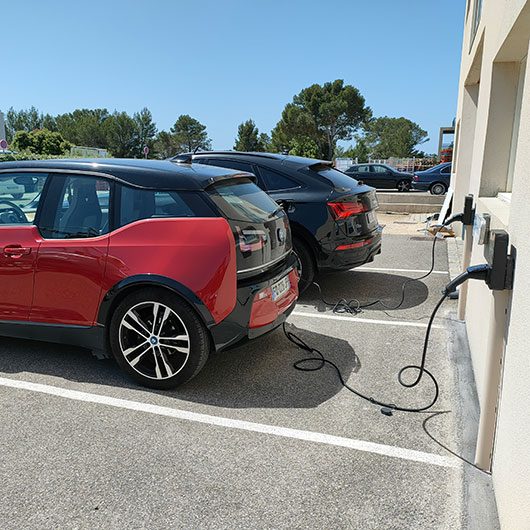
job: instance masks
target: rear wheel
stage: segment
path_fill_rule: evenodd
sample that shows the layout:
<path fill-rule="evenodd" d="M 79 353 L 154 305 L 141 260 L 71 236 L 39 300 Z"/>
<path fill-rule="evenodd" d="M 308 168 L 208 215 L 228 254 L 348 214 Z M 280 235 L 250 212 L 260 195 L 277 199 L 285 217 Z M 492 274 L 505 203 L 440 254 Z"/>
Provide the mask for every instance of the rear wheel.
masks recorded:
<path fill-rule="evenodd" d="M 314 279 L 316 272 L 316 267 L 312 253 L 307 244 L 298 238 L 293 238 L 293 249 L 298 258 L 299 263 L 298 270 L 300 278 L 299 285 L 299 292 L 302 293 L 310 286 Z"/>
<path fill-rule="evenodd" d="M 442 195 L 446 193 L 447 189 L 447 187 L 442 183 L 434 183 L 430 188 L 430 193 L 434 195 Z"/>
<path fill-rule="evenodd" d="M 397 184 L 396 186 L 399 192 L 406 192 L 410 191 L 411 187 L 411 182 L 408 180 L 400 180 Z"/>
<path fill-rule="evenodd" d="M 197 375 L 204 365 L 208 357 L 210 345 L 208 334 L 203 323 L 193 309 L 185 302 L 170 292 L 155 288 L 147 288 L 135 292 L 122 301 L 114 313 L 109 330 L 111 350 L 120 367 L 142 385 L 158 389 L 170 389 L 182 384 Z"/>

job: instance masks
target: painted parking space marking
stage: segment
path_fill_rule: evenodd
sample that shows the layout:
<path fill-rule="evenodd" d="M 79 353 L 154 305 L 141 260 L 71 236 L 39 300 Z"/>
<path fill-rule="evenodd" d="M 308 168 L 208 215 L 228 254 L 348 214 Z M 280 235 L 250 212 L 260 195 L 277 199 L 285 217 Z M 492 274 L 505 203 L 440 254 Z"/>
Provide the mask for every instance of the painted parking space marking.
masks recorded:
<path fill-rule="evenodd" d="M 275 436 L 352 449 L 357 451 L 448 468 L 459 468 L 462 464 L 455 458 L 409 449 L 349 438 L 302 430 L 288 428 L 198 413 L 140 402 L 42 384 L 8 378 L 0 377 L 0 386 L 7 387 L 50 395 L 71 400 L 97 404 L 162 416 L 209 425 L 265 434 Z"/>
<path fill-rule="evenodd" d="M 421 328 L 426 328 L 428 324 L 426 323 L 395 320 L 384 320 L 365 318 L 354 316 L 349 316 L 333 314 L 314 313 L 295 310 L 290 314 L 293 316 L 324 319 L 335 320 L 341 320 L 353 323 L 365 323 L 381 325 L 414 327 Z M 434 329 L 445 329 L 442 325 L 433 324 L 431 327 Z"/>
<path fill-rule="evenodd" d="M 349 270 L 356 271 L 363 271 L 386 272 L 393 272 L 414 273 L 425 274 L 430 271 L 426 269 L 410 269 L 388 268 L 366 267 L 359 267 L 355 268 Z M 447 271 L 441 271 L 435 270 L 430 274 L 438 274 L 447 275 L 450 273 Z"/>

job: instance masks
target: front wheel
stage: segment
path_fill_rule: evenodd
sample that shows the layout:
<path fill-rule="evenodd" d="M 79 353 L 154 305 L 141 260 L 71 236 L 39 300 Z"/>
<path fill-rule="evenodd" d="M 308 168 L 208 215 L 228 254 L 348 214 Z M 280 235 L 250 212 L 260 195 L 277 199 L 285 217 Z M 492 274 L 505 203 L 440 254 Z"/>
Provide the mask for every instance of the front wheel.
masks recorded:
<path fill-rule="evenodd" d="M 436 195 L 441 195 L 445 194 L 447 190 L 446 186 L 442 183 L 436 183 L 431 186 L 430 190 L 431 194 Z"/>
<path fill-rule="evenodd" d="M 312 254 L 310 249 L 304 242 L 297 238 L 293 238 L 293 249 L 298 258 L 298 271 L 300 279 L 299 282 L 299 294 L 303 293 L 313 282 L 316 272 L 316 268 Z"/>
<path fill-rule="evenodd" d="M 146 288 L 135 292 L 124 299 L 114 313 L 109 330 L 111 351 L 120 367 L 134 379 L 144 386 L 159 389 L 170 389 L 184 383 L 197 375 L 204 365 L 208 357 L 210 346 L 209 337 L 204 325 L 192 307 L 171 292 L 155 288 Z"/>
<path fill-rule="evenodd" d="M 407 180 L 400 180 L 397 184 L 396 188 L 397 186 L 398 191 L 403 192 L 407 192 L 411 190 L 411 182 Z"/>

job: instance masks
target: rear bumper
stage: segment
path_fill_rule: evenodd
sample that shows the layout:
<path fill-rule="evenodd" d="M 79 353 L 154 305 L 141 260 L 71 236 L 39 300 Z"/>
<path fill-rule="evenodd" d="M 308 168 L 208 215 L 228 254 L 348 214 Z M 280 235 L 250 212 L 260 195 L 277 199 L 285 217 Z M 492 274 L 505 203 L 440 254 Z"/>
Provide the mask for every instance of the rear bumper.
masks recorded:
<path fill-rule="evenodd" d="M 210 331 L 213 339 L 215 351 L 221 351 L 235 346 L 265 334 L 275 329 L 282 324 L 294 309 L 298 295 L 298 276 L 296 270 L 296 256 L 292 253 L 282 263 L 256 278 L 247 279 L 238 281 L 236 306 L 230 315 L 218 324 L 211 326 Z M 268 300 L 264 301 L 256 312 L 256 295 L 272 286 L 286 276 L 289 276 L 291 285 L 288 291 L 276 301 Z"/>
<path fill-rule="evenodd" d="M 335 250 L 327 255 L 327 257 L 319 263 L 320 270 L 347 270 L 373 261 L 374 257 L 381 252 L 381 243 L 382 227 L 377 227 L 379 228 L 364 241 L 368 242 L 361 247 L 343 250 Z"/>

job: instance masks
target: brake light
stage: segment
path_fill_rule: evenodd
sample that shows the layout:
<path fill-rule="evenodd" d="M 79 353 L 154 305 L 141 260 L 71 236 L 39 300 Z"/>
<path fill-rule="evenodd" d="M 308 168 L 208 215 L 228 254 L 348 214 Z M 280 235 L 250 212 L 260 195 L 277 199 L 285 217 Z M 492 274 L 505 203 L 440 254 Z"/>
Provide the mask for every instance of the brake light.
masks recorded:
<path fill-rule="evenodd" d="M 327 204 L 330 209 L 333 216 L 336 220 L 346 219 L 351 216 L 359 214 L 368 211 L 363 204 L 359 202 L 328 202 Z"/>
<path fill-rule="evenodd" d="M 242 253 L 255 251 L 263 248 L 266 237 L 265 232 L 260 230 L 242 230 L 238 227 L 236 227 L 238 238 L 238 243 L 240 250 Z"/>

